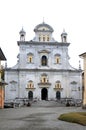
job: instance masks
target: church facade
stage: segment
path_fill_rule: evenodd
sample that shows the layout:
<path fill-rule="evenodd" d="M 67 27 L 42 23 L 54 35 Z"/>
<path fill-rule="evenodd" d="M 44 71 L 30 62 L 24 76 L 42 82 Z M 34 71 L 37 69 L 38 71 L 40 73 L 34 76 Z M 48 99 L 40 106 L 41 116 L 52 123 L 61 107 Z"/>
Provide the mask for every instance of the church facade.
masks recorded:
<path fill-rule="evenodd" d="M 8 84 L 8 85 L 5 89 L 5 100 L 19 98 L 23 98 L 34 99 L 36 98 L 40 100 L 52 100 L 64 98 L 70 98 L 81 99 L 82 97 L 82 82 L 81 69 L 76 69 L 71 66 L 69 62 L 68 48 L 70 44 L 70 43 L 67 42 L 67 34 L 64 30 L 61 35 L 61 42 L 55 41 L 52 35 L 54 31 L 52 27 L 44 22 L 40 24 L 39 24 L 34 28 L 35 36 L 32 40 L 28 41 L 25 40 L 25 38 L 26 32 L 22 29 L 19 34 L 20 34 L 20 41 L 17 42 L 19 48 L 18 61 L 16 65 L 10 68 L 8 67 L 5 68 L 5 80 Z"/>

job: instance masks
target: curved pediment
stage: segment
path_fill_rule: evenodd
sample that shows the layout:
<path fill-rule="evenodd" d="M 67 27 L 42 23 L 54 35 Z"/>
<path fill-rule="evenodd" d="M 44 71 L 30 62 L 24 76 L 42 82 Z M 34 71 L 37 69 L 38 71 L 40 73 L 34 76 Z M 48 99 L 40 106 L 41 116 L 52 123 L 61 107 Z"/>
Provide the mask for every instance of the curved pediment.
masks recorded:
<path fill-rule="evenodd" d="M 48 50 L 40 50 L 39 53 L 50 53 L 50 51 Z"/>

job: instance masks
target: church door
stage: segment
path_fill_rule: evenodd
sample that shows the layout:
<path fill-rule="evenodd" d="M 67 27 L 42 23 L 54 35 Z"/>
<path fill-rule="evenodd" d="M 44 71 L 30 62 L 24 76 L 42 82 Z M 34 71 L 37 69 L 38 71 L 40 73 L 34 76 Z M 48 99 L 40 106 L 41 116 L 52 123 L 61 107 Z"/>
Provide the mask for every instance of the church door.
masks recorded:
<path fill-rule="evenodd" d="M 45 88 L 44 87 L 41 91 L 41 99 L 44 100 L 48 100 L 48 90 Z"/>
<path fill-rule="evenodd" d="M 28 93 L 28 99 L 32 100 L 33 98 L 33 93 L 34 92 L 30 91 Z"/>
<path fill-rule="evenodd" d="M 59 99 L 60 101 L 61 95 L 60 91 L 57 91 L 56 94 L 56 99 Z"/>

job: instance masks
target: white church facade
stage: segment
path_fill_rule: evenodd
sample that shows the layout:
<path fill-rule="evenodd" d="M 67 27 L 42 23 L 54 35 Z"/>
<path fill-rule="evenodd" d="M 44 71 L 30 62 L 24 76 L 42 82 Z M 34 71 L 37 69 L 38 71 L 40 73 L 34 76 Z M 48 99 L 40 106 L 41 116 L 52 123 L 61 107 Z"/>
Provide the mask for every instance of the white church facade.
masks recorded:
<path fill-rule="evenodd" d="M 76 69 L 71 66 L 69 62 L 68 48 L 70 44 L 70 43 L 67 42 L 67 34 L 64 30 L 61 35 L 61 42 L 55 41 L 52 35 L 54 31 L 52 27 L 44 22 L 40 24 L 39 24 L 34 28 L 35 36 L 32 40 L 28 41 L 25 40 L 25 38 L 26 32 L 22 29 L 19 34 L 20 34 L 20 41 L 17 42 L 19 48 L 18 61 L 16 65 L 10 68 L 8 67 L 5 68 L 5 80 L 8 84 L 6 88 L 5 89 L 5 100 L 19 98 L 27 98 L 31 100 L 32 99 L 36 98 L 40 100 L 52 100 L 64 98 L 70 98 L 81 99 L 82 97 L 82 76 L 81 69 Z"/>

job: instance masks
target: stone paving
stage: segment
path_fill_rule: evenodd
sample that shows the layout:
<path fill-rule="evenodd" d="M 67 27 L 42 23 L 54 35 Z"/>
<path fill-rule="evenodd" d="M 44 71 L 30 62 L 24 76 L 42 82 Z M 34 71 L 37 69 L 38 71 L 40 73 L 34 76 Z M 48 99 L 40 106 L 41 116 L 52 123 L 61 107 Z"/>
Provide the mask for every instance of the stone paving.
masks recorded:
<path fill-rule="evenodd" d="M 41 101 L 37 102 L 34 102 L 31 107 L 26 107 L 14 108 L 4 109 L 0 109 L 0 130 L 86 130 L 86 126 L 78 125 L 80 124 L 70 123 L 58 120 L 59 115 L 63 113 L 71 112 L 82 111 L 86 111 L 79 107 L 66 107 L 62 105 L 62 107 L 60 103 L 59 103 L 52 101 Z"/>

